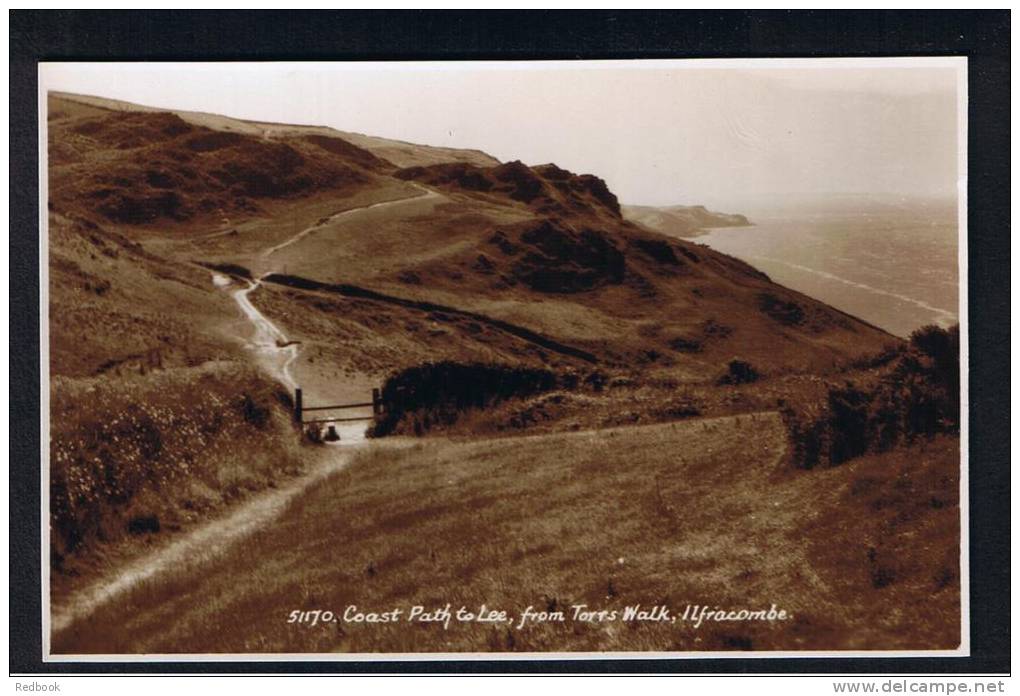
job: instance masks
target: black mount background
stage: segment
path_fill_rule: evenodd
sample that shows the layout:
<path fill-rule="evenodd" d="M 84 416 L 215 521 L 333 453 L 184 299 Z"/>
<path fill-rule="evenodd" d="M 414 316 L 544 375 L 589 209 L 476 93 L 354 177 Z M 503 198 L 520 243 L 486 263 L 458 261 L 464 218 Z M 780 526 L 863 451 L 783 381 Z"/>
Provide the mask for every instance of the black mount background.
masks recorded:
<path fill-rule="evenodd" d="M 1009 303 L 1010 236 L 1009 105 L 1009 11 L 687 11 L 484 12 L 22 11 L 10 10 L 10 427 L 10 628 L 10 673 L 77 673 L 489 672 L 846 673 L 885 672 L 1008 672 L 1010 640 Z M 969 228 L 971 658 L 841 658 L 439 662 L 45 663 L 41 662 L 39 340 L 37 63 L 41 61 L 208 60 L 585 59 L 731 57 L 952 56 L 969 57 Z"/>

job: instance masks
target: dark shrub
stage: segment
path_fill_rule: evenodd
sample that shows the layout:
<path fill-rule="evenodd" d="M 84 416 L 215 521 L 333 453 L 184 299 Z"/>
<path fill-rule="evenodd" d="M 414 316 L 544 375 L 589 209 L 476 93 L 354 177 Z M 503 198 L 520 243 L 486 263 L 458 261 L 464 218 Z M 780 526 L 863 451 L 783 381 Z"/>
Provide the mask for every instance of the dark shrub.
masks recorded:
<path fill-rule="evenodd" d="M 648 239 L 635 239 L 634 244 L 643 252 L 659 263 L 675 266 L 681 266 L 681 261 L 677 256 L 673 247 L 666 240 Z"/>
<path fill-rule="evenodd" d="M 696 339 L 682 336 L 678 336 L 669 341 L 669 347 L 678 352 L 691 353 L 701 352 L 703 346 L 701 341 Z"/>
<path fill-rule="evenodd" d="M 738 359 L 734 359 L 730 361 L 724 374 L 718 378 L 717 383 L 721 385 L 732 384 L 732 385 L 750 383 L 758 380 L 760 376 L 756 369 L 748 362 Z"/>
<path fill-rule="evenodd" d="M 467 364 L 445 361 L 409 368 L 389 377 L 383 385 L 381 392 L 384 413 L 370 429 L 369 436 L 381 437 L 397 431 L 402 424 L 420 435 L 436 425 L 452 424 L 463 413 L 471 409 L 484 408 L 509 398 L 525 396 L 553 389 L 557 386 L 556 374 L 544 369 L 491 364 L 471 363 Z"/>
<path fill-rule="evenodd" d="M 260 429 L 264 428 L 268 422 L 270 413 L 268 408 L 257 403 L 247 392 L 242 398 L 241 409 L 244 420 Z"/>
<path fill-rule="evenodd" d="M 945 405 L 951 407 L 951 413 L 939 413 L 940 417 L 948 417 L 958 425 L 959 419 L 959 380 L 960 374 L 959 354 L 960 350 L 959 337 L 959 324 L 946 329 L 930 325 L 914 331 L 910 338 L 911 345 L 931 361 L 929 379 L 945 391 Z"/>
<path fill-rule="evenodd" d="M 902 442 L 910 442 L 919 437 L 929 438 L 941 433 L 959 433 L 959 327 L 946 330 L 931 326 L 915 331 L 907 350 L 895 352 L 895 361 L 885 354 L 879 364 L 880 374 L 870 385 L 860 387 L 849 384 L 830 387 L 822 404 L 783 408 L 783 417 L 791 437 L 794 465 L 803 468 L 811 468 L 823 462 L 836 465 L 871 451 L 884 451 Z"/>
<path fill-rule="evenodd" d="M 831 464 L 839 464 L 862 454 L 867 450 L 869 442 L 869 408 L 872 396 L 847 384 L 846 388 L 830 390 L 828 395 L 829 427 L 831 438 L 829 458 Z"/>
<path fill-rule="evenodd" d="M 792 459 L 795 466 L 804 469 L 813 469 L 821 463 L 823 454 L 825 435 L 825 422 L 815 414 L 799 411 L 789 406 L 784 406 L 780 411 L 790 437 Z"/>
<path fill-rule="evenodd" d="M 596 392 L 601 392 L 609 380 L 606 375 L 598 371 L 593 371 L 584 378 L 584 383 Z"/>
<path fill-rule="evenodd" d="M 143 515 L 130 518 L 127 526 L 128 532 L 134 535 L 138 535 L 152 533 L 158 533 L 161 528 L 158 516 L 154 515 Z"/>
<path fill-rule="evenodd" d="M 796 303 L 782 299 L 771 293 L 762 293 L 758 295 L 758 305 L 760 310 L 775 320 L 785 325 L 796 325 L 801 323 L 804 319 L 805 314 L 803 308 Z"/>
<path fill-rule="evenodd" d="M 236 264 L 226 263 L 218 263 L 196 262 L 207 268 L 224 273 L 228 275 L 235 276 L 250 280 L 252 279 L 251 271 L 245 267 Z"/>
<path fill-rule="evenodd" d="M 674 418 L 678 419 L 701 416 L 701 411 L 700 406 L 695 400 L 688 396 L 683 396 L 671 400 L 663 407 L 659 411 L 659 415 L 668 418 Z"/>
<path fill-rule="evenodd" d="M 625 273 L 625 257 L 608 234 L 600 230 L 585 228 L 578 230 L 560 219 L 545 219 L 507 226 L 503 231 L 516 233 L 526 252 L 513 266 L 514 277 L 537 291 L 551 293 L 572 293 L 588 291 L 606 284 L 617 284 L 623 281 Z"/>
<path fill-rule="evenodd" d="M 959 350 L 959 329 L 958 324 L 949 330 L 943 329 L 934 325 L 928 325 L 914 331 L 910 337 L 910 344 L 938 363 L 947 364 L 957 359 Z"/>

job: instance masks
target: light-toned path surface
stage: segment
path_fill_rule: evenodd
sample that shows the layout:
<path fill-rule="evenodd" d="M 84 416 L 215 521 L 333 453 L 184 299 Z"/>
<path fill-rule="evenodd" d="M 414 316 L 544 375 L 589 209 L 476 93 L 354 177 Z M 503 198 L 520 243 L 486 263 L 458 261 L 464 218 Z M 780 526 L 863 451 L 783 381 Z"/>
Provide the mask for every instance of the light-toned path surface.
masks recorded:
<path fill-rule="evenodd" d="M 357 448 L 364 445 L 363 429 L 345 429 L 343 438 L 338 445 L 331 446 L 306 473 L 288 482 L 283 486 L 260 494 L 242 504 L 225 516 L 210 520 L 160 549 L 130 562 L 51 606 L 51 633 L 61 631 L 137 584 L 172 569 L 178 569 L 184 564 L 208 562 L 248 534 L 273 520 L 289 502 L 326 476 L 345 467 Z M 212 273 L 212 282 L 216 287 L 229 292 L 252 327 L 252 335 L 241 337 L 255 354 L 258 365 L 291 391 L 298 386 L 290 369 L 300 352 L 300 345 L 289 340 L 286 334 L 253 305 L 249 296 L 260 284 L 261 280 L 245 281 L 244 287 L 234 288 L 235 282 L 220 273 Z M 290 245 L 339 217 L 352 215 L 361 211 L 442 196 L 418 185 L 421 194 L 344 211 L 263 252 L 263 257 L 268 257 L 276 251 Z"/>
<path fill-rule="evenodd" d="M 254 332 L 248 343 L 261 367 L 292 391 L 298 386 L 290 370 L 291 365 L 298 356 L 299 344 L 289 341 L 285 333 L 263 315 L 251 302 L 248 295 L 260 285 L 261 280 L 249 281 L 246 287 L 235 290 L 231 293 L 242 312 L 252 325 Z"/>
<path fill-rule="evenodd" d="M 813 483 L 777 476 L 786 450 L 785 430 L 778 413 L 766 412 L 639 426 L 463 441 L 415 441 L 409 456 L 364 460 L 342 480 L 325 479 L 300 493 L 299 503 L 259 530 L 258 550 L 252 554 L 241 544 L 173 572 L 171 587 L 131 595 L 130 614 L 122 615 L 112 603 L 99 611 L 95 622 L 117 638 L 94 637 L 86 623 L 59 637 L 61 652 L 98 652 L 121 641 L 142 653 L 244 652 L 247 644 L 266 652 L 400 652 L 384 637 L 325 634 L 280 629 L 285 612 L 302 606 L 332 608 L 357 597 L 359 606 L 422 604 L 430 592 L 486 597 L 500 591 L 507 606 L 521 609 L 533 600 L 534 588 L 584 587 L 606 582 L 606 560 L 634 597 L 687 596 L 696 591 L 708 601 L 726 598 L 732 578 L 751 569 L 761 580 L 754 593 L 800 610 L 789 589 L 811 596 L 831 596 L 822 579 L 809 572 L 808 548 L 798 536 L 809 511 L 799 504 L 816 496 Z M 443 633 L 414 640 L 422 651 L 464 650 L 474 646 Z M 601 637 L 619 650 L 621 639 L 610 630 Z M 236 617 L 237 606 L 259 607 L 252 616 Z M 424 571 L 429 577 L 426 590 L 413 580 Z M 512 557 L 499 549 L 531 549 Z M 386 568 L 384 573 L 362 574 L 369 567 Z M 572 641 L 570 650 L 596 645 Z"/>
<path fill-rule="evenodd" d="M 137 559 L 119 570 L 114 576 L 103 578 L 80 591 L 72 594 L 60 605 L 53 605 L 51 612 L 51 630 L 55 633 L 66 628 L 74 621 L 87 616 L 99 606 L 114 599 L 120 594 L 140 583 L 170 569 L 179 569 L 185 565 L 205 562 L 214 558 L 246 535 L 271 521 L 282 512 L 290 501 L 320 480 L 347 465 L 353 453 L 353 448 L 349 446 L 329 453 L 305 474 L 289 481 L 281 487 L 259 494 L 224 517 L 208 521 L 156 552 Z"/>
<path fill-rule="evenodd" d="M 417 195 L 395 200 L 385 201 L 361 207 L 349 209 L 335 214 L 318 223 L 307 228 L 281 243 L 266 249 L 262 254 L 263 258 L 267 258 L 279 251 L 299 241 L 315 231 L 322 229 L 339 220 L 368 210 L 401 206 L 413 202 L 418 202 L 432 198 L 442 198 L 441 194 L 423 187 L 417 184 L 411 184 L 421 192 Z"/>
<path fill-rule="evenodd" d="M 261 283 L 261 279 L 247 282 L 247 286 L 230 292 L 244 315 L 253 326 L 254 331 L 247 343 L 256 354 L 257 362 L 275 379 L 292 391 L 298 386 L 291 369 L 300 352 L 300 345 L 290 340 L 282 330 L 260 312 L 252 303 L 249 296 Z M 401 199 L 380 202 L 339 212 L 316 224 L 305 229 L 281 243 L 262 251 L 262 258 L 269 258 L 276 252 L 296 243 L 308 235 L 327 226 L 339 219 L 355 215 L 368 210 L 400 206 L 412 202 L 442 197 L 442 195 L 416 184 L 412 184 L 421 193 Z M 219 287 L 230 285 L 229 280 L 220 274 L 213 274 L 213 282 Z M 262 277 L 277 271 L 269 269 Z"/>

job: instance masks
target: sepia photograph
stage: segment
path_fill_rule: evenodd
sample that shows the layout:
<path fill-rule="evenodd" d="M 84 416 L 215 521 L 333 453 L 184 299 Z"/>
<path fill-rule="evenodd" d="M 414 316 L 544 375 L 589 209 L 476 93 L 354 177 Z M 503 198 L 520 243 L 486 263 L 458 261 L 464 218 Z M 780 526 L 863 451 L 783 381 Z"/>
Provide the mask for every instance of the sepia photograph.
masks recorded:
<path fill-rule="evenodd" d="M 39 65 L 42 368 L 43 637 L 45 659 L 428 659 L 968 655 L 967 396 L 967 59 L 963 57 L 435 62 L 44 62 Z"/>

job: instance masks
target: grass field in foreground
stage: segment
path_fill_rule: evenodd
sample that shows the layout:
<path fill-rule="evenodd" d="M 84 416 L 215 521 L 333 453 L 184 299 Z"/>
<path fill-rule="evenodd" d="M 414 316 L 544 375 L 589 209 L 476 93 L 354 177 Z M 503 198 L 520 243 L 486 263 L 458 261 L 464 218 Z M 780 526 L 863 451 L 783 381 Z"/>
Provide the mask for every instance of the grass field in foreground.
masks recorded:
<path fill-rule="evenodd" d="M 53 638 L 54 653 L 579 651 L 877 649 L 953 648 L 959 635 L 957 440 L 943 439 L 821 470 L 797 471 L 785 464 L 785 433 L 777 414 L 757 414 L 643 427 L 467 442 L 427 440 L 406 450 L 369 448 L 349 466 L 298 500 L 278 519 L 212 562 L 182 567 L 136 587 Z M 574 621 L 572 605 L 619 611 L 631 605 L 668 605 L 675 615 L 688 603 L 735 610 L 779 607 L 793 617 L 779 622 L 708 622 Z M 433 609 L 449 603 L 476 611 L 481 605 L 509 612 L 511 624 L 406 622 L 412 605 Z M 400 623 L 288 623 L 292 611 L 329 610 L 341 614 L 352 604 L 364 613 L 403 609 Z M 540 611 L 563 611 L 566 621 L 517 625 L 527 606 Z"/>

